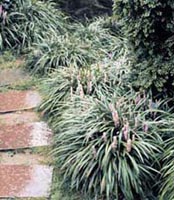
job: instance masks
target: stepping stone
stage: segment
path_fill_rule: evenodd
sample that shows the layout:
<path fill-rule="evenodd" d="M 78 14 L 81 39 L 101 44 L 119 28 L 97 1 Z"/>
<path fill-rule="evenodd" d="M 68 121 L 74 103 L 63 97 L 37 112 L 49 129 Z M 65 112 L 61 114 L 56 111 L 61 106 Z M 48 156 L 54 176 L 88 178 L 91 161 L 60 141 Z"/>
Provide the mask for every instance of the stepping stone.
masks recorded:
<path fill-rule="evenodd" d="M 41 102 L 41 97 L 38 92 L 34 91 L 13 91 L 15 90 L 7 92 L 1 93 L 0 94 L 0 113 L 15 112 L 15 111 L 24 110 L 32 109 L 38 106 Z"/>
<path fill-rule="evenodd" d="M 0 116 L 0 127 L 3 124 L 7 124 L 8 122 L 8 125 L 12 125 L 17 124 L 26 123 L 40 121 L 38 115 L 34 112 L 19 112 L 17 113 L 9 113 L 1 115 Z"/>
<path fill-rule="evenodd" d="M 51 145 L 51 141 L 53 134 L 51 130 L 45 122 L 35 122 L 31 123 L 24 123 L 20 124 L 8 125 L 0 124 L 0 150 L 9 150 L 26 148 L 39 147 L 43 146 L 47 146 Z"/>
<path fill-rule="evenodd" d="M 25 74 L 25 72 L 20 68 L 16 68 L 18 69 L 5 69 L 0 71 L 0 86 L 4 86 L 12 84 L 15 85 L 15 84 L 19 84 L 26 80 L 30 78 L 29 76 Z"/>
<path fill-rule="evenodd" d="M 0 152 L 0 165 L 31 165 L 44 164 L 51 163 L 51 158 L 49 158 L 46 156 L 38 154 L 35 154 L 27 152 L 18 153 L 10 152 Z"/>
<path fill-rule="evenodd" d="M 24 198 L 39 198 L 43 197 L 48 198 L 50 194 L 50 192 L 52 177 L 53 170 L 52 167 L 50 167 L 42 165 L 34 165 L 30 166 L 20 165 L 0 165 L 0 198 L 11 198 L 15 197 Z"/>

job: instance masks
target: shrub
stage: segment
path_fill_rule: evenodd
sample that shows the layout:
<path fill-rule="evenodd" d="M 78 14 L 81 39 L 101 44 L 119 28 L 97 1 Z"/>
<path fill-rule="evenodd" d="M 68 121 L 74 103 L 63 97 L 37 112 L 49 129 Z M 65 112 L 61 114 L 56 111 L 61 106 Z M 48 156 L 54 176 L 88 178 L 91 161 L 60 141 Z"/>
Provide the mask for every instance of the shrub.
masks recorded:
<path fill-rule="evenodd" d="M 141 96 L 130 90 L 126 92 L 118 87 L 116 88 L 111 87 L 101 91 L 100 89 L 96 91 L 97 95 L 93 98 L 84 96 L 80 101 L 78 96 L 74 96 L 73 100 L 64 102 L 65 109 L 57 124 L 57 134 L 55 137 L 55 147 L 54 152 L 56 161 L 61 168 L 61 172 L 64 174 L 65 180 L 70 180 L 72 189 L 77 189 L 97 198 L 101 196 L 105 199 L 143 199 L 147 198 L 152 199 L 154 182 L 158 181 L 156 178 L 158 168 L 154 164 L 158 164 L 158 153 L 162 153 L 162 146 L 163 142 L 162 138 L 163 132 L 161 128 L 166 128 L 169 122 L 162 118 L 161 115 L 168 116 L 162 111 L 158 111 L 158 105 L 154 111 L 148 103 L 152 101 L 146 97 Z"/>
<path fill-rule="evenodd" d="M 133 84 L 135 88 L 141 88 L 139 87 L 149 90 L 150 88 L 153 92 L 153 96 L 159 96 L 163 98 L 168 97 L 172 97 L 173 95 L 174 84 L 173 80 L 174 76 L 174 70 L 173 65 L 174 61 L 171 57 L 171 59 L 166 61 L 161 56 L 157 56 L 155 57 L 148 58 L 143 60 L 137 59 L 133 60 L 131 69 L 132 73 L 132 84 Z"/>
<path fill-rule="evenodd" d="M 171 46 L 165 46 L 166 42 L 170 40 L 173 35 L 173 31 L 174 27 L 173 21 L 174 17 L 172 13 L 173 13 L 174 9 L 173 5 L 173 1 L 170 0 L 166 1 L 162 0 L 146 1 L 137 0 L 136 2 L 128 0 L 124 1 L 120 0 L 115 0 L 114 8 L 114 12 L 118 17 L 118 18 L 123 20 L 124 30 L 137 50 L 138 48 L 141 54 L 145 59 L 148 55 L 157 54 L 168 56 L 166 54 L 168 50 L 171 50 Z"/>
<path fill-rule="evenodd" d="M 173 38 L 173 33 L 174 25 L 173 23 L 174 17 L 173 13 L 174 9 L 172 0 L 164 1 L 165 0 L 143 1 L 139 0 L 135 1 L 125 0 L 127 1 L 115 0 L 114 3 L 114 12 L 117 18 L 121 20 L 123 27 L 123 31 L 133 45 L 137 58 L 137 59 L 132 65 L 133 75 L 133 80 L 136 81 L 136 86 L 140 86 L 146 88 L 153 88 L 156 92 L 156 90 L 161 91 L 165 89 L 167 90 L 171 88 L 173 89 L 173 77 L 174 73 L 173 68 L 173 59 L 172 59 L 174 47 Z M 143 79 L 143 84 L 140 83 Z"/>
<path fill-rule="evenodd" d="M 22 0 L 16 0 L 18 1 L 12 2 L 12 6 L 6 14 L 4 20 L 0 22 L 0 35 L 1 47 L 2 49 L 9 48 L 16 48 L 20 49 L 21 48 L 30 46 L 34 42 L 38 42 L 45 38 L 49 38 L 54 35 L 54 37 L 57 33 L 61 33 L 65 30 L 64 19 L 65 17 L 57 10 L 54 8 L 52 3 L 48 2 L 49 3 L 44 3 L 40 1 Z"/>

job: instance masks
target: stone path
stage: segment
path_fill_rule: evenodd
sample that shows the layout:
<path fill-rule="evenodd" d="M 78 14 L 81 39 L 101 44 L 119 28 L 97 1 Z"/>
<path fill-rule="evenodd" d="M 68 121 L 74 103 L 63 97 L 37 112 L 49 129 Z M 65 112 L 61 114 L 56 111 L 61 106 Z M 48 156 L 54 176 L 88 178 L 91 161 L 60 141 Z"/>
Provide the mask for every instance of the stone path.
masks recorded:
<path fill-rule="evenodd" d="M 41 98 L 38 92 L 32 89 L 24 91 L 9 90 L 0 93 L 0 199 L 22 199 L 29 198 L 36 199 L 40 198 L 49 199 L 52 179 L 53 168 L 49 165 L 49 158 L 43 153 L 38 153 L 40 148 L 48 148 L 51 146 L 52 132 L 46 123 L 42 121 L 34 109 L 40 104 Z M 6 69 L 0 71 L 0 87 L 4 87 L 8 84 L 15 84 L 27 78 L 21 69 L 11 70 Z"/>
<path fill-rule="evenodd" d="M 32 109 L 38 106 L 41 101 L 41 98 L 39 94 L 35 91 L 18 91 L 10 90 L 12 91 L 5 92 L 0 94 L 0 112 L 1 114 L 11 112 L 26 110 Z"/>
<path fill-rule="evenodd" d="M 1 71 L 0 78 L 0 86 L 5 86 L 11 84 L 19 84 L 26 80 L 26 78 L 29 79 L 30 77 L 25 74 L 20 68 L 15 69 L 11 68 L 13 69 L 5 69 Z M 7 78 L 8 76 L 8 80 Z"/>

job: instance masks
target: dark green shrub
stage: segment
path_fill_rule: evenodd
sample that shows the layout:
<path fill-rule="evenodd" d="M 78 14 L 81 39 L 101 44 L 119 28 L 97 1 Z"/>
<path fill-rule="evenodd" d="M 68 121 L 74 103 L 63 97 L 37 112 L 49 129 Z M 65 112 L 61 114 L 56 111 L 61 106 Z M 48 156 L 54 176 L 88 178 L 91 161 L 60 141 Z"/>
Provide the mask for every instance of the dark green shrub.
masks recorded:
<path fill-rule="evenodd" d="M 131 41 L 134 44 L 135 48 L 139 50 L 140 55 L 145 58 L 149 55 L 164 55 L 166 58 L 168 50 L 171 50 L 171 45 L 166 45 L 167 42 L 173 38 L 171 38 L 174 34 L 174 26 L 173 22 L 174 18 L 173 12 L 174 10 L 173 1 L 171 0 L 163 1 L 165 0 L 143 1 L 139 0 L 135 1 L 129 0 L 121 1 L 123 0 L 115 0 L 114 8 L 114 12 L 118 17 L 118 18 L 123 20 L 124 30 Z"/>
<path fill-rule="evenodd" d="M 174 86 L 174 81 L 173 83 L 174 77 L 174 70 L 173 66 L 174 62 L 173 57 L 168 60 L 164 60 L 162 56 L 155 56 L 153 57 L 147 57 L 147 59 L 138 59 L 133 60 L 131 69 L 132 75 L 132 84 L 137 88 L 141 87 L 142 88 L 147 89 L 151 89 L 153 92 L 154 97 L 157 96 L 164 98 L 168 96 L 171 97 L 173 96 Z"/>
<path fill-rule="evenodd" d="M 2 49 L 9 48 L 16 48 L 20 49 L 21 48 L 30 46 L 34 42 L 38 42 L 45 38 L 50 38 L 50 36 L 54 36 L 58 33 L 62 33 L 64 30 L 64 17 L 59 11 L 55 9 L 52 3 L 48 2 L 49 3 L 44 3 L 40 1 L 22 0 L 12 1 L 12 6 L 6 14 L 6 16 L 0 23 L 0 43 Z"/>
<path fill-rule="evenodd" d="M 173 66 L 173 56 L 174 44 L 173 40 L 174 32 L 174 22 L 173 24 L 174 16 L 174 10 L 173 1 L 171 0 L 163 1 L 165 0 L 143 1 L 139 0 L 135 1 L 129 0 L 121 1 L 123 0 L 114 0 L 114 13 L 117 18 L 122 21 L 123 31 L 133 45 L 137 58 L 132 65 L 133 74 L 133 80 L 136 80 L 136 86 L 141 86 L 145 88 L 152 88 L 159 91 L 173 89 L 173 73 L 174 75 Z M 143 85 L 141 82 L 143 79 Z"/>

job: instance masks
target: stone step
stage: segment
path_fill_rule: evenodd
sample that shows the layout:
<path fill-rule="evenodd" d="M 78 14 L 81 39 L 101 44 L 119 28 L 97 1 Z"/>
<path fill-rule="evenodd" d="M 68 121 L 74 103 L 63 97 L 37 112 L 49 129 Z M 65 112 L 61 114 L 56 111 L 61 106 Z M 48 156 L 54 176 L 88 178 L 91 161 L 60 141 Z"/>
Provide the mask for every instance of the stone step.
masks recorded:
<path fill-rule="evenodd" d="M 7 92 L 1 93 L 0 94 L 0 114 L 10 112 L 14 112 L 23 110 L 27 110 L 35 108 L 41 103 L 41 97 L 37 91 L 28 90 L 26 91 L 18 91 L 12 90 Z"/>
<path fill-rule="evenodd" d="M 53 168 L 45 165 L 33 165 L 29 166 L 25 165 L 0 165 L 0 199 L 11 198 L 18 197 L 22 199 L 27 198 L 41 198 L 43 197 L 48 198 L 50 194 L 51 184 L 52 178 Z"/>
<path fill-rule="evenodd" d="M 36 122 L 40 121 L 38 114 L 36 114 L 36 112 L 29 111 L 27 112 L 23 111 L 25 112 L 18 111 L 20 112 L 13 113 L 9 113 L 3 114 L 0 115 L 0 126 L 3 125 L 7 125 L 5 124 L 12 125 L 24 123 Z"/>
<path fill-rule="evenodd" d="M 9 125 L 7 124 L 0 124 L 0 150 L 9 150 L 27 148 L 31 148 L 36 147 L 47 146 L 51 145 L 51 141 L 52 137 L 53 134 L 51 130 L 45 122 L 33 122 L 31 123 L 22 123 Z"/>
<path fill-rule="evenodd" d="M 0 152 L 0 165 L 30 165 L 45 164 L 52 163 L 51 157 L 44 155 L 40 153 L 33 153 L 30 149 L 26 149 L 26 150 L 18 152 L 19 151 L 6 151 Z"/>
<path fill-rule="evenodd" d="M 25 81 L 30 79 L 30 77 L 26 74 L 22 68 L 12 69 L 14 68 L 10 68 L 8 69 L 4 69 L 0 71 L 0 86 L 4 86 L 13 84 L 14 85 L 20 84 Z"/>

